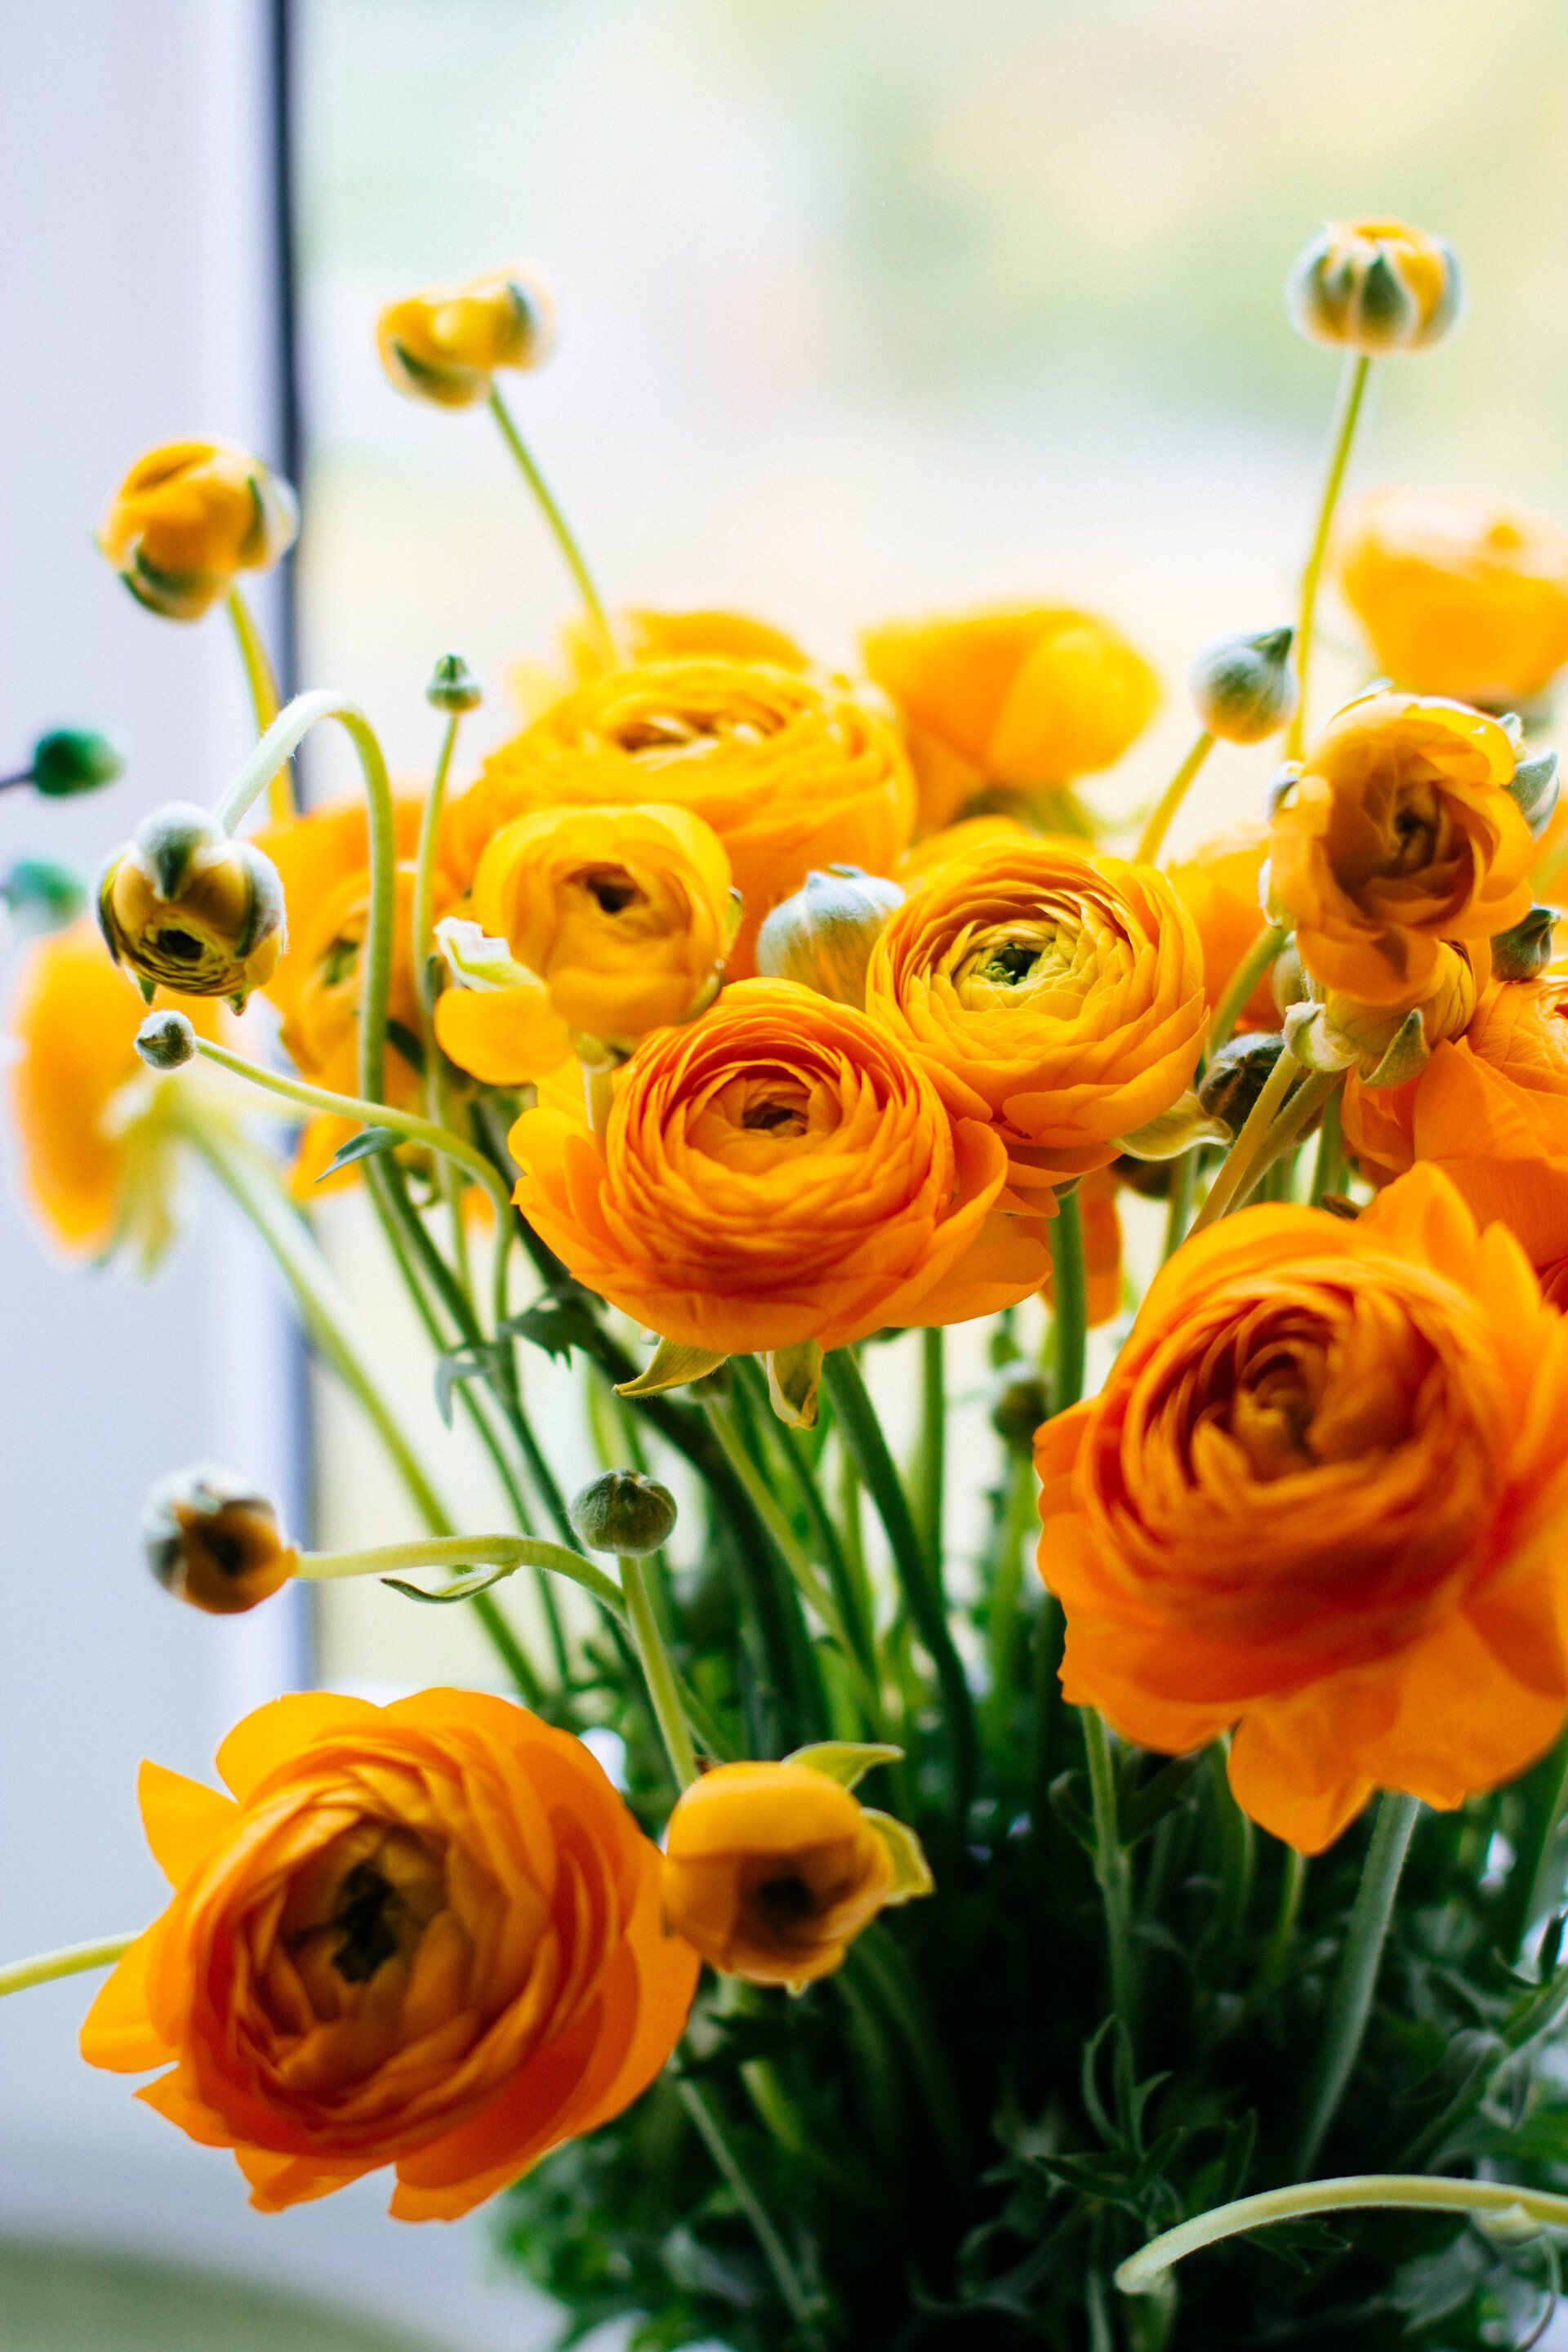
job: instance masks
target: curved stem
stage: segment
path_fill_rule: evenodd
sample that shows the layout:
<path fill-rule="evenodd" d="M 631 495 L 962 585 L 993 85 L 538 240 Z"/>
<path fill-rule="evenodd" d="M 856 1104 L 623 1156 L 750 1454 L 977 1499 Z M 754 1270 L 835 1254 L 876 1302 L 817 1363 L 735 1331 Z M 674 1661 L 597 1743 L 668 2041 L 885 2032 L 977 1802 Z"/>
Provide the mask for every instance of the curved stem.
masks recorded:
<path fill-rule="evenodd" d="M 626 1614 L 620 1590 L 610 1577 L 581 1555 L 548 1540 L 504 1534 L 416 1538 L 382 1546 L 303 1553 L 294 1573 L 306 1581 L 322 1581 L 363 1576 L 383 1576 L 406 1569 L 426 1567 L 457 1570 L 473 1566 L 491 1566 L 510 1570 L 525 1567 L 546 1569 L 576 1583 L 618 1617 Z"/>
<path fill-rule="evenodd" d="M 1207 1196 L 1189 1229 L 1192 1236 L 1208 1229 L 1225 1214 L 1246 1185 L 1262 1171 L 1265 1148 L 1275 1121 L 1298 1077 L 1303 1074 L 1302 1066 L 1288 1050 L 1281 1051 L 1247 1118 L 1215 1176 Z"/>
<path fill-rule="evenodd" d="M 508 447 L 531 493 L 577 586 L 606 667 L 615 667 L 619 658 L 613 630 L 585 560 L 562 510 L 522 438 L 498 387 L 492 383 L 489 405 Z"/>
<path fill-rule="evenodd" d="M 627 1554 L 619 1559 L 625 1608 L 653 1710 L 678 1787 L 683 1790 L 698 1779 L 698 1761 L 682 1706 L 679 1688 L 653 1605 L 646 1560 Z"/>
<path fill-rule="evenodd" d="M 1087 1345 L 1087 1285 L 1080 1202 L 1077 1190 L 1058 1195 L 1057 1215 L 1048 1227 L 1053 1275 L 1052 1293 L 1053 1412 L 1059 1412 L 1080 1400 L 1083 1391 Z"/>
<path fill-rule="evenodd" d="M 1330 2127 L 1360 2051 L 1373 2003 L 1384 1948 L 1419 1804 L 1414 1797 L 1387 1791 L 1380 1801 L 1327 2015 L 1322 2043 L 1308 2083 L 1293 2168 L 1298 2176 L 1310 2174 Z"/>
<path fill-rule="evenodd" d="M 1278 959 L 1289 940 L 1289 933 L 1279 926 L 1266 927 L 1242 961 L 1215 1004 L 1205 1043 L 1205 1055 L 1210 1062 L 1235 1032 L 1236 1025 L 1259 981 Z"/>
<path fill-rule="evenodd" d="M 1114 2274 L 1116 2285 L 1128 2295 L 1153 2292 L 1171 2267 L 1193 2252 L 1272 2223 L 1309 2215 L 1361 2210 L 1405 2209 L 1489 2215 L 1520 2214 L 1542 2227 L 1568 2227 L 1568 2197 L 1515 2184 L 1415 2175 L 1372 2174 L 1321 2180 L 1258 2193 L 1214 2209 L 1155 2237 L 1121 2265 Z"/>
<path fill-rule="evenodd" d="M 1157 860 L 1170 825 L 1214 745 L 1215 737 L 1206 729 L 1200 733 L 1148 818 L 1133 855 L 1135 864 L 1152 865 Z"/>
<path fill-rule="evenodd" d="M 814 2308 L 790 2255 L 763 2200 L 746 2175 L 731 2145 L 725 2126 L 709 2089 L 689 2078 L 678 2084 L 680 2097 L 711 2158 L 752 2231 L 778 2293 L 804 2344 L 819 2352 L 824 2339 L 813 2321 Z"/>
<path fill-rule="evenodd" d="M 1129 1857 L 1120 1833 L 1114 1759 L 1108 1727 L 1096 1708 L 1079 1708 L 1088 1764 L 1095 1838 L 1094 1873 L 1100 1889 L 1106 1922 L 1109 1974 L 1113 2011 L 1131 2035 L 1134 2023 L 1135 1994 L 1131 1936 L 1131 1882 Z"/>
<path fill-rule="evenodd" d="M 280 698 L 275 673 L 253 614 L 241 589 L 237 584 L 229 592 L 226 606 L 245 670 L 258 736 L 264 734 L 279 715 Z M 273 823 L 288 821 L 298 813 L 291 767 L 286 762 L 270 780 L 268 814 Z"/>
<path fill-rule="evenodd" d="M 37 1985 L 117 1963 L 137 1938 L 132 1934 L 58 1948 L 15 1962 L 0 1964 L 0 1998 Z"/>
<path fill-rule="evenodd" d="M 1294 644 L 1299 688 L 1298 702 L 1286 738 L 1286 758 L 1299 758 L 1305 738 L 1316 603 L 1336 508 L 1373 362 L 1368 356 L 1346 352 L 1330 436 L 1330 453 L 1314 534 L 1303 575 Z"/>

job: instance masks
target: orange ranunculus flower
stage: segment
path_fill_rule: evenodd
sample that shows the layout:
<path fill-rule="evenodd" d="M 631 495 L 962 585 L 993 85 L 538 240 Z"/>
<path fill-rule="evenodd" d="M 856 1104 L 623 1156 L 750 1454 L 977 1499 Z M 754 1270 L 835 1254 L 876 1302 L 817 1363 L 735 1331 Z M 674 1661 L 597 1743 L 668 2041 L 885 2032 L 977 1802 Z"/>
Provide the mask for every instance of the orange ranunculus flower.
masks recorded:
<path fill-rule="evenodd" d="M 263 992 L 281 1015 L 280 1041 L 303 1078 L 333 1091 L 357 1095 L 362 953 L 369 913 L 369 835 L 364 802 L 355 797 L 267 827 L 256 834 L 255 844 L 271 858 L 283 882 L 288 915 L 288 946 Z M 395 802 L 397 866 L 396 914 L 389 1003 L 390 1019 L 412 1035 L 419 1031 L 419 1012 L 413 972 L 412 919 L 415 865 L 424 801 L 418 794 L 399 793 Z M 314 1197 L 319 1178 L 339 1148 L 357 1131 L 353 1123 L 321 1114 L 307 1121 L 290 1181 L 300 1199 Z M 391 1039 L 386 1055 L 386 1097 L 395 1108 L 417 1109 L 423 1096 L 418 1074 Z M 437 871 L 434 910 L 439 915 L 456 895 L 450 878 Z M 353 1180 L 352 1169 L 327 1181 L 329 1189 Z"/>
<path fill-rule="evenodd" d="M 885 874 L 910 835 L 914 788 L 893 728 L 845 687 L 773 664 L 698 655 L 637 664 L 588 678 L 490 756 L 479 779 L 448 813 L 448 850 L 456 872 L 471 877 L 491 835 L 517 817 L 556 806 L 679 805 L 710 825 L 728 855 L 745 909 L 727 965 L 731 978 L 752 971 L 756 932 L 768 911 L 801 886 L 811 868 L 842 863 Z"/>
<path fill-rule="evenodd" d="M 136 460 L 115 494 L 99 534 L 99 545 L 138 600 L 164 617 L 195 621 L 231 590 L 238 572 L 270 569 L 290 547 L 298 530 L 298 507 L 291 488 L 258 458 L 228 445 L 188 441 L 155 448 Z"/>
<path fill-rule="evenodd" d="M 1212 1013 L 1243 960 L 1256 943 L 1267 924 L 1261 896 L 1261 876 L 1269 847 L 1269 831 L 1263 825 L 1239 824 L 1202 844 L 1166 869 L 1171 882 L 1194 921 L 1202 948 L 1205 999 Z M 1252 992 L 1237 1024 L 1238 1031 L 1273 1031 L 1280 1025 L 1270 975 L 1266 973 Z"/>
<path fill-rule="evenodd" d="M 1008 1150 L 1013 1184 L 1033 1193 L 1109 1164 L 1128 1137 L 1172 1108 L 1192 1082 L 1207 1016 L 1198 934 L 1169 880 L 1156 869 L 1079 851 L 1057 838 L 998 843 L 941 867 L 891 915 L 873 951 L 868 979 L 867 1011 L 923 1061 L 956 1118 L 986 1120 Z"/>
<path fill-rule="evenodd" d="M 1100 1706 L 1128 1738 L 1156 1748 L 1188 1750 L 1235 1726 L 1228 1773 L 1238 1801 L 1262 1825 L 1304 1852 L 1321 1850 L 1381 1786 L 1447 1808 L 1520 1772 L 1556 1738 L 1568 1701 L 1568 1475 L 1560 1437 L 1568 1403 L 1568 1326 L 1542 1297 L 1517 1241 L 1499 1224 L 1481 1234 L 1446 1176 L 1420 1167 L 1352 1222 L 1292 1206 L 1249 1208 L 1185 1244 L 1156 1278 L 1106 1388 L 1040 1430 L 1041 1574 L 1068 1613 L 1063 1685 L 1071 1701 Z"/>
<path fill-rule="evenodd" d="M 1568 1255 L 1568 969 L 1554 968 L 1531 980 L 1490 985 L 1462 1039 L 1438 1045 L 1420 1076 L 1400 1087 L 1373 1090 L 1350 1078 L 1342 1107 L 1346 1139 L 1366 1175 L 1380 1182 L 1422 1160 L 1441 1167 L 1481 1223 L 1504 1223 L 1515 1233 L 1536 1268 L 1545 1270 Z"/>
<path fill-rule="evenodd" d="M 1568 533 L 1551 522 L 1456 492 L 1421 491 L 1390 485 L 1366 495 L 1348 520 L 1340 546 L 1339 567 L 1342 593 L 1370 637 L 1378 664 L 1402 687 L 1499 709 L 1531 704 L 1543 696 L 1568 658 Z"/>
<path fill-rule="evenodd" d="M 1326 987 L 1373 1004 L 1415 1003 L 1429 991 L 1443 940 L 1465 941 L 1475 949 L 1522 920 L 1531 902 L 1528 878 L 1536 851 L 1528 824 L 1508 790 L 1517 762 L 1509 736 L 1496 720 L 1456 703 L 1405 693 L 1377 692 L 1345 706 L 1317 738 L 1300 774 L 1279 799 L 1270 831 L 1271 898 L 1294 929 L 1304 964 Z"/>
<path fill-rule="evenodd" d="M 531 267 L 521 265 L 451 288 L 430 289 L 392 302 L 382 310 L 377 322 L 378 352 L 390 383 L 405 395 L 448 407 L 464 407 L 489 397 L 497 370 L 531 370 L 547 358 L 552 338 L 553 309 L 548 289 Z"/>
<path fill-rule="evenodd" d="M 990 814 L 962 819 L 909 845 L 898 861 L 892 877 L 909 892 L 953 860 L 998 845 L 1038 837 L 1034 829 L 1015 817 L 999 814 Z"/>
<path fill-rule="evenodd" d="M 559 1108 L 527 1110 L 511 1130 L 510 1149 L 523 1172 L 515 1195 L 525 1214 L 577 1278 L 668 1340 L 722 1354 L 770 1351 L 813 1341 L 836 1349 L 889 1325 L 952 1323 L 1015 1303 L 1040 1285 L 1049 1255 L 1036 1219 L 999 1214 L 1007 1164 L 999 1141 L 979 1120 L 952 1121 L 919 1064 L 863 1014 L 793 982 L 755 981 L 731 985 L 697 1022 L 649 1036 L 618 1075 L 604 1138 Z"/>
<path fill-rule="evenodd" d="M 1022 793 L 1062 785 L 1115 764 L 1146 726 L 1160 700 L 1157 677 L 1141 654 L 1110 623 L 1069 606 L 1016 606 L 919 623 L 889 624 L 866 633 L 862 646 L 868 673 L 891 698 L 907 733 L 920 789 L 920 831 L 929 832 L 946 824 L 973 795 L 985 790 Z M 1073 831 L 1089 830 L 1079 811 Z"/>
<path fill-rule="evenodd" d="M 148 1010 L 133 980 L 116 968 L 94 924 L 82 922 L 35 944 L 24 962 L 11 1024 L 16 1050 L 9 1075 L 25 1185 L 37 1212 L 56 1240 L 74 1254 L 102 1255 L 125 1241 L 150 1267 L 172 1236 L 173 1135 L 162 1115 L 170 1086 L 189 1085 L 189 1077 L 159 1079 L 142 1064 L 134 1042 Z M 214 1003 L 158 992 L 153 1003 L 176 1006 L 207 1038 L 219 1035 L 222 1016 Z"/>
<path fill-rule="evenodd" d="M 89 2063 L 124 2074 L 167 2068 L 138 2095 L 203 2144 L 232 2148 L 260 2210 L 276 2210 L 327 2194 L 391 2163 L 397 2170 L 391 2211 L 401 2220 L 455 2219 L 510 2183 L 551 2148 L 615 2116 L 649 2084 L 682 2033 L 696 1980 L 698 1958 L 661 1925 L 658 1854 L 582 1743 L 507 1701 L 477 1692 L 435 1689 L 385 1706 L 322 1693 L 280 1698 L 244 1718 L 217 1752 L 228 1796 L 158 1766 L 143 1765 L 140 1793 L 149 1843 L 175 1891 L 167 1909 L 132 1946 L 88 2013 L 81 2045 Z"/>
<path fill-rule="evenodd" d="M 738 1762 L 714 1766 L 682 1793 L 668 1821 L 662 1883 L 667 1924 L 720 1970 L 753 1983 L 798 1990 L 840 1967 L 849 1944 L 887 1905 L 929 1890 L 931 1881 L 900 1886 L 899 1852 L 882 1832 L 899 1827 L 863 1807 L 850 1789 L 803 1760 Z"/>

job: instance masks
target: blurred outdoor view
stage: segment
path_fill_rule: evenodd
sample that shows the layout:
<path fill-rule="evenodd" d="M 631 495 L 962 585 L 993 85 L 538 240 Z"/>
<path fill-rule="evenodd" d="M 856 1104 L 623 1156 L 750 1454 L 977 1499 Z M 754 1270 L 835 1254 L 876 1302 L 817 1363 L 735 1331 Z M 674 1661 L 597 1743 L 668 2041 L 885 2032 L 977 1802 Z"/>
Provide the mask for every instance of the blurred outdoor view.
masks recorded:
<path fill-rule="evenodd" d="M 1162 667 L 1169 698 L 1157 726 L 1090 797 L 1125 814 L 1157 790 L 1191 737 L 1182 677 L 1203 639 L 1288 618 L 1334 387 L 1335 360 L 1286 325 L 1279 285 L 1294 252 L 1325 215 L 1393 210 L 1451 238 L 1469 282 L 1469 322 L 1439 353 L 1384 366 L 1351 487 L 1394 478 L 1491 492 L 1568 518 L 1568 15 L 1555 0 L 1321 0 L 1296 10 L 1238 0 L 302 0 L 300 253 L 310 463 L 300 571 L 305 676 L 362 695 L 405 773 L 429 762 L 437 730 L 421 692 L 435 656 L 461 650 L 488 688 L 466 743 L 470 757 L 514 725 L 503 673 L 518 655 L 548 661 L 568 586 L 483 412 L 447 415 L 393 396 L 374 355 L 374 313 L 395 293 L 532 257 L 556 288 L 560 349 L 542 374 L 516 382 L 515 407 L 614 601 L 748 608 L 847 665 L 864 622 L 1016 596 L 1080 602 L 1115 617 Z M 321 1651 L 327 1680 L 428 1681 L 442 1663 L 482 1679 L 487 1662 L 446 1612 L 396 1609 L 375 1589 L 334 1594 Z M 318 1459 L 324 1539 L 395 1531 L 396 1506 L 348 1418 L 324 1401 Z M 376 1291 L 378 1261 L 352 1204 L 333 1223 L 389 1355 L 427 1400 L 428 1356 Z M 1276 753 L 1217 753 L 1176 839 L 1256 811 Z M 531 1358 L 534 1399 L 570 1476 L 591 1467 L 568 1379 Z M 1320 708 L 1365 673 L 1347 635 L 1321 666 Z M 322 754 L 312 789 L 350 789 L 353 777 Z"/>

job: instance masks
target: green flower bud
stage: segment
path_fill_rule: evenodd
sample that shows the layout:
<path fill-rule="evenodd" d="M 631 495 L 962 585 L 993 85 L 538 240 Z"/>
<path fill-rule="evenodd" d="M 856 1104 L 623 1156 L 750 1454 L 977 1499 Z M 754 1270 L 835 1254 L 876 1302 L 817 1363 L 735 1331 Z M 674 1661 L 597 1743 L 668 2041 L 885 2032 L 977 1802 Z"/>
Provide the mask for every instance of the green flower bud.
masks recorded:
<path fill-rule="evenodd" d="M 33 746 L 31 776 L 37 791 L 48 797 L 61 797 L 89 791 L 116 780 L 125 770 L 124 753 L 107 734 L 83 729 L 61 729 L 43 734 Z"/>
<path fill-rule="evenodd" d="M 1286 1046 L 1282 1034 L 1247 1034 L 1228 1040 L 1210 1060 L 1196 1091 L 1205 1110 L 1229 1130 L 1233 1137 L 1239 1132 Z"/>
<path fill-rule="evenodd" d="M 437 661 L 426 689 L 426 699 L 433 707 L 451 714 L 466 712 L 479 706 L 482 698 L 482 689 L 461 655 L 447 654 Z"/>
<path fill-rule="evenodd" d="M 809 872 L 805 886 L 772 910 L 761 926 L 756 949 L 757 968 L 763 976 L 795 981 L 829 998 L 859 1010 L 864 1008 L 867 969 L 877 939 L 904 894 L 897 884 L 848 865 Z"/>
<path fill-rule="evenodd" d="M 609 1470 L 579 1490 L 568 1507 L 573 1528 L 587 1549 L 628 1556 L 642 1556 L 658 1550 L 671 1535 L 677 1520 L 677 1506 L 668 1490 L 659 1483 L 630 1470 Z"/>
<path fill-rule="evenodd" d="M 88 902 L 87 884 L 74 870 L 48 859 L 25 858 L 16 860 L 0 877 L 0 901 L 20 929 L 37 935 L 62 929 L 77 919 Z"/>
<path fill-rule="evenodd" d="M 1490 942 L 1493 977 L 1502 982 L 1516 982 L 1533 978 L 1552 961 L 1555 927 L 1561 917 L 1558 908 L 1536 904 L 1520 923 L 1505 933 L 1494 937 Z"/>
<path fill-rule="evenodd" d="M 142 1509 L 141 1532 L 146 1557 L 156 1579 L 177 1597 L 210 1614 L 243 1614 L 279 1590 L 298 1568 L 299 1551 L 283 1538 L 273 1503 L 232 1473 L 204 1465 L 174 1474 L 152 1488 Z"/>
<path fill-rule="evenodd" d="M 1298 701 L 1298 681 L 1289 659 L 1294 630 L 1284 626 L 1256 635 L 1216 638 L 1198 653 L 1189 675 L 1191 694 L 1203 725 L 1212 735 L 1241 745 L 1260 741 L 1289 722 Z"/>
<path fill-rule="evenodd" d="M 184 1013 L 172 1007 L 152 1013 L 140 1027 L 135 1039 L 136 1051 L 148 1067 L 161 1074 L 182 1067 L 196 1055 L 196 1035 L 192 1023 Z"/>
<path fill-rule="evenodd" d="M 238 1005 L 271 975 L 284 943 L 284 893 L 277 869 L 259 849 L 223 835 L 205 810 L 173 803 L 146 819 L 129 846 L 106 866 L 98 892 L 99 920 L 112 956 L 135 971 L 148 993 L 159 983 L 190 995 L 231 997 Z"/>
<path fill-rule="evenodd" d="M 1023 1366 L 1009 1367 L 995 1385 L 990 1415 L 993 1427 L 1010 1450 L 1026 1454 L 1031 1454 L 1036 1432 L 1051 1412 L 1049 1395 L 1044 1379 Z"/>

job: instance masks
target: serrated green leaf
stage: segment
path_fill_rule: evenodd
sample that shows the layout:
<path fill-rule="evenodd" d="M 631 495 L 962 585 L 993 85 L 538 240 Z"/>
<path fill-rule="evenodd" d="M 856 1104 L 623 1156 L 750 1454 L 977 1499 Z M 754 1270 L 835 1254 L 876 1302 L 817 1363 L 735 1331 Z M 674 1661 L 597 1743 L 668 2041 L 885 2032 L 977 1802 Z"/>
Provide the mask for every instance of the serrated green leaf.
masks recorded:
<path fill-rule="evenodd" d="M 573 1349 L 590 1349 L 598 1332 L 590 1294 L 584 1290 L 580 1297 L 554 1297 L 544 1299 L 508 1318 L 500 1328 L 510 1336 L 527 1339 L 558 1360 L 568 1360 Z"/>
<path fill-rule="evenodd" d="M 404 1139 L 384 1126 L 374 1125 L 363 1129 L 338 1150 L 315 1181 L 319 1182 L 357 1162 L 397 1148 Z"/>
<path fill-rule="evenodd" d="M 452 1425 L 452 1398 L 455 1386 L 473 1378 L 488 1378 L 493 1367 L 495 1352 L 489 1342 L 480 1342 L 476 1345 L 466 1344 L 447 1351 L 437 1360 L 434 1376 L 435 1401 L 444 1424 L 448 1430 Z"/>

